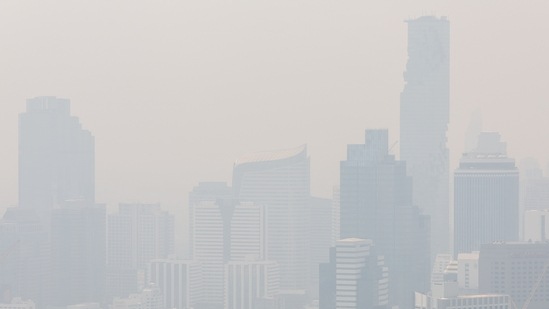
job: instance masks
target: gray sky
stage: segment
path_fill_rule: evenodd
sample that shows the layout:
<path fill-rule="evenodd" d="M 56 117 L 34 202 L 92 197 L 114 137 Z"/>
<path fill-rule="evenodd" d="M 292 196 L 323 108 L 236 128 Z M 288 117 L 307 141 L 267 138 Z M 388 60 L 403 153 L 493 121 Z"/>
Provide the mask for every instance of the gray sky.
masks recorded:
<path fill-rule="evenodd" d="M 339 181 L 339 161 L 345 157 L 346 143 L 362 143 L 365 128 L 388 127 L 393 141 L 398 139 L 399 101 L 406 58 L 406 19 L 428 14 L 447 15 L 451 23 L 451 123 L 449 135 L 453 170 L 463 149 L 465 132 L 471 113 L 480 107 L 485 130 L 500 131 L 511 155 L 519 159 L 529 156 L 537 157 L 544 167 L 549 160 L 549 147 L 545 136 L 549 129 L 549 94 L 547 85 L 549 68 L 549 2 L 532 0 L 372 1 L 367 0 L 321 1 L 280 0 L 274 1 L 82 1 L 68 0 L 46 1 L 2 0 L 0 4 L 0 105 L 0 205 L 7 206 L 17 203 L 17 116 L 23 111 L 26 97 L 53 95 L 71 99 L 73 112 L 96 137 L 97 200 L 111 204 L 126 201 L 160 202 L 172 209 L 186 204 L 188 190 L 200 181 L 217 180 L 230 181 L 233 161 L 245 152 L 293 147 L 307 142 L 312 164 L 312 193 L 330 197 L 332 186 Z"/>

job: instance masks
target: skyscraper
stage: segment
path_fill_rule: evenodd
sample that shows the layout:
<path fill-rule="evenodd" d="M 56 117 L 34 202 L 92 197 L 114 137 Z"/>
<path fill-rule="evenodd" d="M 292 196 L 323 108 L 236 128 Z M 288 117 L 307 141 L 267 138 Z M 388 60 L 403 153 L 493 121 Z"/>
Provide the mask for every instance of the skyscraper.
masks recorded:
<path fill-rule="evenodd" d="M 108 297 L 125 297 L 140 290 L 144 285 L 144 274 L 148 264 L 151 260 L 165 258 L 174 253 L 174 216 L 162 210 L 160 204 L 127 204 L 121 203 L 118 213 L 108 214 L 108 224 L 107 243 L 108 247 L 107 262 L 107 277 Z"/>
<path fill-rule="evenodd" d="M 449 219 L 449 154 L 446 135 L 449 121 L 449 67 L 449 22 L 445 17 L 439 18 L 431 16 L 425 16 L 408 21 L 408 60 L 404 77 L 406 84 L 401 96 L 400 117 L 400 158 L 406 162 L 409 175 L 413 177 L 414 204 L 421 208 L 431 219 L 432 236 L 431 249 L 433 254 L 450 252 Z"/>
<path fill-rule="evenodd" d="M 342 238 L 354 238 L 371 239 L 376 245 L 378 254 L 385 256 L 386 263 L 389 268 L 390 280 L 390 294 L 391 302 L 405 308 L 412 306 L 413 291 L 426 291 L 428 287 L 430 269 L 429 258 L 429 217 L 421 214 L 412 202 L 412 180 L 406 173 L 406 163 L 398 160 L 388 153 L 388 130 L 366 130 L 365 144 L 348 145 L 347 159 L 340 164 L 340 229 Z"/>
<path fill-rule="evenodd" d="M 479 250 L 481 244 L 491 243 L 495 241 L 518 241 L 519 211 L 519 172 L 513 159 L 507 157 L 505 143 L 501 142 L 499 133 L 481 133 L 477 149 L 473 152 L 464 154 L 454 175 L 454 255 Z"/>
<path fill-rule="evenodd" d="M 106 213 L 104 205 L 89 204 L 85 202 L 76 201 L 74 202 L 66 202 L 61 208 L 57 208 L 52 211 L 51 224 L 51 246 L 52 278 L 50 286 L 52 290 L 50 304 L 54 306 L 65 306 L 89 302 L 104 302 L 105 293 L 106 243 Z"/>
<path fill-rule="evenodd" d="M 310 161 L 307 155 L 306 146 L 302 146 L 297 148 L 279 151 L 257 153 L 244 156 L 236 161 L 233 171 L 233 187 L 235 194 L 235 198 L 242 202 L 252 202 L 264 206 L 267 220 L 266 238 L 267 244 L 267 250 L 266 259 L 276 261 L 280 268 L 280 290 L 304 290 L 308 288 L 309 282 L 309 268 L 308 243 L 309 221 L 310 177 Z"/>
<path fill-rule="evenodd" d="M 54 97 L 39 97 L 27 100 L 26 111 L 19 116 L 19 202 L 21 207 L 27 207 L 45 213 L 54 206 L 69 200 L 80 200 L 89 203 L 93 203 L 95 193 L 94 138 L 89 131 L 82 129 L 79 119 L 70 115 L 70 103 L 68 99 L 62 99 Z"/>
<path fill-rule="evenodd" d="M 389 285 L 390 285 L 387 266 L 384 263 L 383 256 L 378 256 L 374 249 L 373 242 L 368 239 L 349 238 L 336 241 L 336 245 L 332 250 L 330 263 L 321 265 L 320 290 L 320 309 L 347 309 L 370 308 L 378 309 L 389 308 Z"/>

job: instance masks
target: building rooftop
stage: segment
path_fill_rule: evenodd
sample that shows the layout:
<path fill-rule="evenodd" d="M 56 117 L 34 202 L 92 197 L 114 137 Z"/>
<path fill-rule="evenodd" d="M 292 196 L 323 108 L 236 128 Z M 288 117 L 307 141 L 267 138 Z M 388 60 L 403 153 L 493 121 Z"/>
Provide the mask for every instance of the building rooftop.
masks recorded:
<path fill-rule="evenodd" d="M 290 158 L 298 156 L 306 152 L 306 146 L 305 144 L 295 148 L 281 150 L 261 152 L 252 153 L 244 155 L 237 159 L 235 163 L 235 167 L 243 164 L 252 163 L 274 161 L 281 160 Z"/>

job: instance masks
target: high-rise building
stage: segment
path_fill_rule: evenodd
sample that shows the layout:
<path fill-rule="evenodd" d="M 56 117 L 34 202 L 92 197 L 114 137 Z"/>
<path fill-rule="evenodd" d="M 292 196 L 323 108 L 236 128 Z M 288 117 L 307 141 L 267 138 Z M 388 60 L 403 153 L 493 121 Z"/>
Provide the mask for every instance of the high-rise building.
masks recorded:
<path fill-rule="evenodd" d="M 192 250 L 193 254 L 193 259 L 200 263 L 202 268 L 203 280 L 204 304 L 210 308 L 220 308 L 223 306 L 224 294 L 224 264 L 228 259 L 229 251 L 230 229 L 229 222 L 232 211 L 232 205 L 214 202 L 203 202 L 191 205 L 190 213 L 193 215 L 189 218 L 193 227 L 192 234 L 193 238 L 191 242 L 193 246 Z"/>
<path fill-rule="evenodd" d="M 331 226 L 332 230 L 332 239 L 331 246 L 335 246 L 336 241 L 340 239 L 341 239 L 340 234 L 340 188 L 341 187 L 337 186 L 333 188 L 332 201 L 332 222 Z"/>
<path fill-rule="evenodd" d="M 276 308 L 276 298 L 279 293 L 279 272 L 277 263 L 273 261 L 264 261 L 249 259 L 248 260 L 232 261 L 228 262 L 225 266 L 225 294 L 224 309 L 237 309 Z"/>
<path fill-rule="evenodd" d="M 246 155 L 236 161 L 233 171 L 233 187 L 236 199 L 242 202 L 251 202 L 264 206 L 267 220 L 266 239 L 266 259 L 276 261 L 280 268 L 280 284 L 281 292 L 292 290 L 292 295 L 297 290 L 305 291 L 309 286 L 309 225 L 310 171 L 310 161 L 307 155 L 306 146 L 302 146 L 297 148 L 279 151 L 265 152 Z"/>
<path fill-rule="evenodd" d="M 482 133 L 479 137 L 479 143 L 477 149 L 473 152 L 464 154 L 454 175 L 454 255 L 479 250 L 481 244 L 490 243 L 497 241 L 518 241 L 519 207 L 519 172 L 515 165 L 514 159 L 508 158 L 506 154 L 506 144 L 500 141 L 499 133 Z"/>
<path fill-rule="evenodd" d="M 173 256 L 167 259 L 156 259 L 151 261 L 149 265 L 148 278 L 148 282 L 156 283 L 163 294 L 165 302 L 166 308 L 177 309 L 187 309 L 194 308 L 204 301 L 203 296 L 202 272 L 201 265 L 195 261 L 177 259 Z"/>
<path fill-rule="evenodd" d="M 431 249 L 433 256 L 438 253 L 450 253 L 449 216 L 449 151 L 447 147 L 447 132 L 449 120 L 449 109 L 450 91 L 449 74 L 450 64 L 449 59 L 450 43 L 449 22 L 446 17 L 438 18 L 431 16 L 425 16 L 407 21 L 408 27 L 408 60 L 404 77 L 406 84 L 401 96 L 400 115 L 400 158 L 406 162 L 409 175 L 413 177 L 413 192 L 414 204 L 421 208 L 431 219 L 432 238 Z"/>
<path fill-rule="evenodd" d="M 70 100 L 53 97 L 38 97 L 27 100 L 26 112 L 20 114 L 19 121 L 19 203 L 21 207 L 39 210 L 41 214 L 45 214 L 53 207 L 62 203 L 67 200 L 79 200 L 94 204 L 95 187 L 94 138 L 89 131 L 82 129 L 78 118 L 70 115 Z"/>
<path fill-rule="evenodd" d="M 388 274 L 388 270 L 384 263 L 383 256 L 377 255 L 371 240 L 354 238 L 348 238 L 337 241 L 336 245 L 331 251 L 331 256 L 330 263 L 321 265 L 320 276 L 320 296 L 319 309 L 347 309 L 370 308 L 378 309 L 385 308 L 389 308 L 389 287 L 390 283 Z"/>
<path fill-rule="evenodd" d="M 460 253 L 457 258 L 458 264 L 458 282 L 461 295 L 462 294 L 477 294 L 479 286 L 479 271 L 478 267 L 479 263 L 479 251 L 475 251 L 470 253 Z"/>
<path fill-rule="evenodd" d="M 499 243 L 485 244 L 481 246 L 479 257 L 479 292 L 483 294 L 493 293 L 508 294 L 516 304 L 516 308 L 543 309 L 549 308 L 549 243 L 497 242 Z"/>
<path fill-rule="evenodd" d="M 104 302 L 105 292 L 106 270 L 106 211 L 104 205 L 91 204 L 81 201 L 66 202 L 61 208 L 53 209 L 51 217 L 51 261 L 52 265 L 51 296 L 50 304 L 54 306 L 65 306 L 89 302 Z"/>
<path fill-rule="evenodd" d="M 333 205 L 331 200 L 317 197 L 311 197 L 310 212 L 310 230 L 309 234 L 310 244 L 310 260 L 311 268 L 310 272 L 311 280 L 310 278 L 311 285 L 310 292 L 311 298 L 318 299 L 319 295 L 318 289 L 319 283 L 319 266 L 320 264 L 329 262 L 329 252 L 332 245 L 332 228 L 331 230 Z"/>
<path fill-rule="evenodd" d="M 108 214 L 107 233 L 107 244 L 108 248 L 107 259 L 107 279 L 108 297 L 123 297 L 141 290 L 145 284 L 144 278 L 148 263 L 154 259 L 166 258 L 174 252 L 174 216 L 162 210 L 160 204 L 119 204 L 118 213 Z"/>
<path fill-rule="evenodd" d="M 422 215 L 417 207 L 413 206 L 412 197 L 412 180 L 406 173 L 406 163 L 398 160 L 388 153 L 388 130 L 366 130 L 365 144 L 348 145 L 347 159 L 340 164 L 340 231 L 342 239 L 355 237 L 374 240 L 378 254 L 383 255 L 390 272 L 390 299 L 392 303 L 405 308 L 412 305 L 414 291 L 428 291 L 430 270 L 429 233 L 429 216 Z"/>
<path fill-rule="evenodd" d="M 48 230 L 38 216 L 36 211 L 19 207 L 12 207 L 7 209 L 3 217 L 0 221 L 0 301 L 2 301 L 1 295 L 10 295 L 27 299 L 31 299 L 40 307 L 46 306 L 49 294 L 48 281 L 50 274 L 50 251 Z M 9 303 L 10 299 L 3 302 Z"/>

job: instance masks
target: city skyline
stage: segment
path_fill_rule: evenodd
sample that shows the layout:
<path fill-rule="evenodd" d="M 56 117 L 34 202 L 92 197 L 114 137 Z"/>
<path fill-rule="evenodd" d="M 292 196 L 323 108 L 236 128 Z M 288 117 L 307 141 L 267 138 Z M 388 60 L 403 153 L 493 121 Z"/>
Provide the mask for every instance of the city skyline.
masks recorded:
<path fill-rule="evenodd" d="M 205 84 L 205 75 L 197 75 L 194 82 L 185 72 L 195 73 L 203 66 L 206 75 L 236 69 L 223 63 L 222 51 L 213 48 L 223 28 L 214 24 L 197 33 L 204 35 L 204 41 L 192 34 L 191 41 L 203 47 L 206 59 L 213 58 L 217 67 L 191 63 L 200 58 L 198 46 L 178 56 L 171 53 L 160 59 L 157 68 L 153 65 L 158 51 L 138 51 L 137 46 L 155 46 L 179 50 L 183 41 L 172 39 L 179 29 L 185 33 L 185 25 L 173 15 L 206 12 L 204 5 L 185 6 L 173 4 L 154 7 L 139 2 L 128 13 L 100 2 L 86 13 L 63 0 L 47 17 L 37 14 L 46 4 L 30 8 L 16 4 L 2 4 L 0 13 L 5 24 L 1 33 L 11 40 L 11 48 L 6 50 L 5 69 L 0 76 L 5 88 L 1 97 L 5 111 L 0 117 L 0 138 L 8 149 L 0 165 L 6 176 L 0 177 L 0 207 L 17 204 L 16 161 L 17 136 L 13 132 L 17 122 L 13 117 L 24 110 L 24 100 L 35 96 L 50 95 L 71 99 L 74 111 L 98 139 L 97 168 L 97 201 L 111 205 L 124 201 L 160 202 L 173 211 L 185 202 L 185 194 L 199 181 L 230 181 L 231 162 L 243 153 L 260 150 L 281 149 L 307 143 L 312 157 L 312 191 L 314 195 L 328 197 L 337 181 L 337 162 L 344 157 L 343 146 L 361 137 L 359 131 L 371 127 L 386 127 L 390 129 L 392 142 L 397 142 L 399 94 L 404 84 L 402 74 L 406 59 L 406 20 L 428 12 L 440 16 L 447 15 L 453 20 L 451 50 L 452 120 L 449 127 L 450 171 L 456 167 L 462 150 L 464 132 L 472 112 L 481 108 L 485 130 L 501 132 L 509 142 L 509 153 L 519 161 L 528 156 L 537 157 L 544 170 L 549 159 L 549 149 L 540 143 L 526 144 L 520 139 L 526 132 L 545 128 L 541 116 L 546 109 L 546 97 L 540 73 L 549 67 L 549 46 L 545 40 L 536 40 L 549 26 L 540 16 L 547 4 L 536 0 L 523 5 L 441 1 L 424 1 L 412 4 L 378 4 L 374 6 L 380 17 L 372 16 L 371 5 L 354 1 L 345 6 L 334 8 L 319 4 L 306 11 L 307 5 L 293 7 L 293 11 L 283 11 L 284 4 L 255 4 L 242 12 L 242 6 L 224 7 L 241 18 L 248 10 L 268 19 L 264 23 L 248 17 L 246 25 L 257 25 L 258 31 L 268 30 L 273 23 L 264 7 L 287 17 L 291 21 L 268 36 L 272 43 L 261 40 L 248 61 L 237 56 L 244 51 L 241 46 L 222 40 L 230 47 L 226 56 L 243 66 L 240 72 L 246 76 L 260 76 L 256 81 L 240 78 L 223 88 L 220 83 L 227 75 L 216 77 L 212 85 Z M 28 54 L 16 54 L 39 34 L 47 38 L 59 31 L 68 42 L 56 47 L 40 38 L 47 51 L 25 65 Z M 255 36 L 256 32 L 231 21 L 227 34 L 238 42 Z M 249 123 L 259 129 L 251 131 L 232 122 L 238 115 L 237 110 L 246 110 L 245 115 L 258 115 Z M 164 13 L 165 19 L 138 37 L 132 29 L 140 22 L 153 20 Z M 91 60 L 73 67 L 61 48 L 80 44 L 85 48 L 71 49 L 78 58 Z M 227 150 L 224 156 L 201 157 L 199 149 L 213 150 L 209 144 L 217 143 Z M 188 135 L 196 126 L 223 125 L 225 134 L 203 129 L 199 138 Z M 286 113 L 292 109 L 301 116 L 314 105 L 317 116 L 305 116 L 306 127 L 296 125 L 298 118 Z M 90 23 L 95 19 L 113 27 L 113 32 L 102 39 L 96 36 L 105 28 L 94 28 Z M 333 18 L 339 22 L 332 30 L 313 14 L 327 14 L 334 9 Z M 272 91 L 268 76 L 281 83 L 285 94 L 274 92 L 273 99 L 260 93 Z M 161 68 L 166 70 L 165 87 L 154 81 L 150 87 L 134 87 L 153 80 Z M 104 52 L 92 54 L 93 46 L 106 44 L 120 51 L 108 56 Z M 299 91 L 281 73 L 294 72 L 305 79 L 297 83 Z M 123 73 L 135 64 L 136 57 L 143 60 L 142 74 Z M 488 111 L 496 109 L 515 120 L 513 126 Z M 268 50 L 278 45 L 292 48 L 280 57 Z M 212 109 L 221 108 L 225 113 L 228 102 L 234 107 L 223 115 L 207 116 Z M 297 19 L 301 16 L 325 35 L 319 36 Z M 25 40 L 10 36 L 10 29 L 19 29 L 29 36 Z M 334 48 L 321 42 L 326 39 L 339 41 L 342 48 Z M 246 85 L 258 88 L 249 95 L 238 95 Z M 126 32 L 135 36 L 115 43 L 119 35 Z M 135 49 L 135 54 L 124 62 L 121 54 Z M 128 24 L 114 23 L 113 19 L 120 13 Z M 81 31 L 82 39 L 64 26 L 76 22 L 70 27 Z M 254 70 L 255 65 L 271 57 L 276 63 L 268 62 Z M 166 187 L 154 188 L 161 179 L 168 179 Z M 229 17 L 214 8 L 221 21 L 227 21 Z M 279 120 L 289 116 L 288 128 L 282 127 Z M 214 96 L 212 90 L 219 86 L 224 96 Z M 151 131 L 164 132 L 165 138 L 155 138 Z M 149 166 L 156 162 L 163 162 L 153 171 Z M 383 36 L 375 33 L 373 29 L 384 28 Z M 299 66 L 306 55 L 315 57 Z M 23 65 L 20 73 L 13 70 L 18 63 Z M 326 69 L 315 68 L 318 63 L 326 63 Z M 133 179 L 133 186 L 122 186 L 129 179 Z M 289 27 L 296 27 L 295 35 L 288 32 Z M 509 38 L 494 34 L 508 32 Z M 204 118 L 206 122 L 201 124 L 195 120 Z M 465 46 L 479 46 L 474 51 Z M 292 51 L 297 57 L 286 57 Z M 127 118 L 118 117 L 126 111 Z M 124 145 L 117 141 L 126 138 Z"/>

